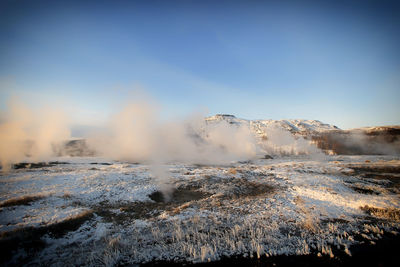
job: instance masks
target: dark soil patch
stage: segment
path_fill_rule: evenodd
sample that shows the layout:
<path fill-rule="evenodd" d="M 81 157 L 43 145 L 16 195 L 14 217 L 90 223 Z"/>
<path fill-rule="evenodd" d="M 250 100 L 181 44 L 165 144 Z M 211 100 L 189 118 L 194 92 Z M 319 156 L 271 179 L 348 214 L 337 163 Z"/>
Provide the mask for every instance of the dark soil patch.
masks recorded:
<path fill-rule="evenodd" d="M 136 202 L 129 204 L 116 206 L 98 207 L 94 207 L 94 213 L 103 218 L 103 221 L 120 225 L 128 224 L 132 222 L 132 220 L 139 219 L 149 219 L 159 215 L 161 211 L 166 209 L 168 207 L 165 205 L 160 205 L 159 203 L 147 202 Z M 116 213 L 111 210 L 114 209 L 119 209 L 120 213 Z"/>
<path fill-rule="evenodd" d="M 335 218 L 331 219 L 327 219 L 321 220 L 321 223 L 327 224 L 329 223 L 333 223 L 348 224 L 349 222 L 349 221 L 344 219 L 338 218 Z"/>
<path fill-rule="evenodd" d="M 81 213 L 74 217 L 70 219 L 57 223 L 45 227 L 45 230 L 52 236 L 58 238 L 63 236 L 69 232 L 77 230 L 82 224 L 92 218 L 93 214 L 93 211 L 89 210 Z"/>
<path fill-rule="evenodd" d="M 42 234 L 38 234 L 33 228 L 26 228 L 26 229 L 18 231 L 6 238 L 0 238 L 0 251 L 1 249 L 0 258 L 0 266 L 12 266 L 7 264 L 8 261 L 10 261 L 15 252 L 19 250 L 19 249 L 23 249 L 27 255 L 33 255 L 46 247 L 46 243 L 41 239 Z M 23 262 L 19 262 L 19 266 L 24 266 Z"/>
<path fill-rule="evenodd" d="M 178 207 L 179 207 L 183 204 L 203 199 L 211 195 L 208 193 L 200 191 L 194 187 L 187 187 L 174 189 L 170 199 L 166 202 L 164 195 L 159 191 L 154 192 L 148 196 L 155 202 L 137 202 L 121 204 L 115 204 L 101 203 L 101 205 L 95 207 L 91 207 L 94 212 L 95 213 L 100 216 L 107 222 L 111 222 L 122 225 L 130 222 L 134 219 L 148 219 L 156 217 L 163 211 L 176 212 Z M 112 209 L 119 209 L 120 212 L 113 212 Z"/>
<path fill-rule="evenodd" d="M 15 251 L 22 249 L 25 251 L 28 256 L 32 256 L 38 251 L 44 248 L 46 244 L 41 238 L 43 235 L 48 234 L 56 238 L 62 237 L 68 232 L 77 230 L 84 222 L 93 217 L 93 211 L 85 211 L 72 218 L 50 225 L 39 227 L 28 227 L 16 229 L 12 231 L 5 232 L 0 235 L 0 249 L 2 253 L 0 253 L 0 264 L 4 264 L 11 259 Z"/>
<path fill-rule="evenodd" d="M 164 192 L 156 191 L 149 195 L 149 198 L 158 203 L 173 203 L 180 204 L 195 200 L 199 200 L 204 198 L 208 196 L 210 196 L 210 194 L 203 192 L 195 190 L 189 189 L 184 189 L 174 189 L 173 190 L 170 196 L 166 196 Z"/>
<path fill-rule="evenodd" d="M 400 189 L 400 174 L 388 173 L 376 173 L 369 172 L 365 173 L 362 173 L 358 175 L 361 179 L 362 178 L 377 180 L 389 180 L 390 182 L 390 184 L 386 185 L 387 188 L 398 189 Z"/>
<path fill-rule="evenodd" d="M 166 200 L 163 193 L 159 191 L 154 191 L 156 192 L 151 193 L 149 196 L 150 199 L 154 201 L 159 203 L 162 202 L 166 202 Z"/>
<path fill-rule="evenodd" d="M 387 173 L 400 174 L 400 166 L 383 165 L 379 165 L 371 164 L 372 165 L 353 166 L 348 166 L 349 168 L 354 170 L 357 173 L 367 173 L 365 172 L 372 173 Z"/>
<path fill-rule="evenodd" d="M 82 224 L 93 216 L 93 211 L 85 211 L 69 219 L 56 223 L 44 226 L 38 227 L 31 227 L 19 228 L 11 231 L 0 233 L 0 240 L 4 241 L 11 238 L 12 239 L 18 237 L 22 237 L 28 235 L 42 235 L 47 233 L 56 238 L 64 236 L 68 232 L 77 230 L 80 226 Z"/>
<path fill-rule="evenodd" d="M 114 165 L 111 163 L 107 163 L 105 162 L 101 163 L 93 162 L 89 164 L 94 165 L 107 165 L 105 166 Z"/>
<path fill-rule="evenodd" d="M 70 164 L 67 162 L 63 162 L 54 161 L 50 162 L 46 162 L 30 163 L 18 163 L 13 165 L 13 168 L 16 169 L 34 169 L 38 168 L 51 167 L 61 164 Z"/>
<path fill-rule="evenodd" d="M 381 185 L 396 193 L 400 187 L 400 166 L 383 165 L 378 165 L 372 164 L 368 165 L 353 166 L 351 165 L 347 167 L 355 171 L 349 175 L 355 176 L 361 179 L 369 179 L 368 181 L 370 182 L 374 180 L 378 181 L 381 180 L 387 180 L 391 182 L 387 184 Z M 374 192 L 365 192 L 366 193 L 373 193 Z M 362 191 L 364 190 L 360 189 Z"/>
<path fill-rule="evenodd" d="M 247 179 L 233 179 L 226 182 L 232 185 L 233 185 L 230 191 L 225 193 L 225 197 L 236 199 L 244 197 L 256 197 L 271 193 L 274 191 L 274 187 L 270 186 L 270 185 L 258 183 L 246 180 Z"/>
<path fill-rule="evenodd" d="M 351 188 L 355 191 L 362 194 L 379 195 L 380 193 L 375 191 L 371 189 L 359 187 L 353 186 L 349 187 Z"/>
<path fill-rule="evenodd" d="M 0 203 L 0 207 L 8 207 L 22 205 L 28 205 L 32 202 L 45 198 L 45 196 L 41 195 L 34 195 L 30 196 L 24 196 L 16 198 L 9 199 L 4 201 Z"/>
<path fill-rule="evenodd" d="M 263 155 L 265 156 L 261 159 L 272 159 L 274 158 L 270 155 L 266 154 L 267 155 Z"/>
<path fill-rule="evenodd" d="M 358 175 L 364 178 L 368 178 L 380 180 L 385 179 L 385 180 L 389 180 L 393 181 L 400 180 L 400 174 L 388 173 L 370 172 L 364 172 L 366 173 L 361 173 Z"/>

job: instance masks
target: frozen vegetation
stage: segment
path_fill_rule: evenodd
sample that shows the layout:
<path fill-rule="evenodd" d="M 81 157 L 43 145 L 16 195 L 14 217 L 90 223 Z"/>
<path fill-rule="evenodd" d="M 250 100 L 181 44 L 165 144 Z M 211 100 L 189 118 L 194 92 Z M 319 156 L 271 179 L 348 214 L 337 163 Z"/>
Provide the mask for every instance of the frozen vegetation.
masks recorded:
<path fill-rule="evenodd" d="M 336 250 L 351 256 L 352 246 L 359 243 L 361 238 L 372 243 L 385 233 L 398 231 L 400 215 L 399 188 L 393 184 L 400 166 L 400 158 L 393 156 L 327 156 L 317 161 L 308 155 L 257 159 L 247 162 L 233 162 L 223 165 L 201 165 L 170 163 L 164 166 L 169 176 L 170 199 L 167 203 L 154 197 L 159 187 L 149 165 L 135 164 L 92 157 L 56 158 L 59 162 L 47 167 L 16 169 L 0 177 L 0 233 L 3 243 L 16 239 L 20 240 L 20 245 L 9 248 L 13 252 L 3 257 L 3 263 L 23 263 L 53 265 L 113 265 L 164 260 L 168 261 L 197 262 L 215 261 L 227 256 L 239 255 L 257 257 L 280 255 L 304 255 L 313 253 L 335 257 Z M 386 168 L 387 178 L 372 179 L 367 176 L 380 168 Z M 33 245 L 28 242 L 39 242 L 41 246 Z"/>
<path fill-rule="evenodd" d="M 333 259 L 339 255 L 351 257 L 353 247 L 364 243 L 373 244 L 387 234 L 396 235 L 400 228 L 400 213 L 399 188 L 400 158 L 396 149 L 398 142 L 396 129 L 383 129 L 391 134 L 389 142 L 383 137 L 386 155 L 336 155 L 334 149 L 345 143 L 330 145 L 335 136 L 323 136 L 326 132 L 340 131 L 337 127 L 312 120 L 243 120 L 230 115 L 218 115 L 206 118 L 195 116 L 183 121 L 159 122 L 149 107 L 140 103 L 126 107 L 111 119 L 105 131 L 98 132 L 87 138 L 67 142 L 68 130 L 64 124 L 52 124 L 53 118 L 44 118 L 40 125 L 11 116 L 8 122 L 1 124 L 0 159 L 2 167 L 0 178 L 0 227 L 1 265 L 55 265 L 116 266 L 159 262 L 192 263 L 215 261 L 238 257 L 265 258 L 280 255 L 314 255 Z M 370 140 L 358 135 L 351 138 L 343 137 L 345 141 L 362 147 L 371 144 Z M 316 145 L 316 140 L 326 148 L 321 150 Z M 377 142 L 369 149 L 382 148 Z"/>

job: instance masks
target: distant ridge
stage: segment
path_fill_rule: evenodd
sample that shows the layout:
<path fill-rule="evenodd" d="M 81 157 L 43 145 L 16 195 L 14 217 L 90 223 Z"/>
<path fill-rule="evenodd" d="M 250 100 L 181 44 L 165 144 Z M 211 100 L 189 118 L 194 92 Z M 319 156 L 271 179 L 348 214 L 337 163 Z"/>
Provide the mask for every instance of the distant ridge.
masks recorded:
<path fill-rule="evenodd" d="M 298 134 L 307 135 L 313 133 L 323 132 L 333 130 L 340 130 L 337 126 L 329 124 L 323 123 L 318 120 L 304 120 L 300 119 L 280 120 L 264 119 L 266 120 L 249 120 L 238 118 L 233 115 L 227 114 L 216 114 L 216 115 L 205 118 L 206 122 L 210 123 L 214 123 L 222 121 L 225 121 L 231 124 L 248 124 L 253 131 L 258 134 L 263 135 L 268 128 L 273 127 L 277 127 L 289 131 L 294 134 Z"/>
<path fill-rule="evenodd" d="M 400 154 L 400 125 L 388 126 L 383 126 L 356 128 L 348 130 L 343 130 L 334 125 L 324 123 L 318 120 L 304 120 L 300 119 L 278 120 L 264 119 L 266 120 L 251 120 L 241 119 L 229 114 L 219 114 L 205 118 L 207 123 L 217 123 L 225 121 L 233 125 L 248 125 L 253 132 L 259 137 L 264 140 L 268 139 L 268 130 L 276 128 L 287 131 L 296 136 L 301 136 L 311 141 L 319 148 L 330 154 L 358 155 L 367 154 Z"/>

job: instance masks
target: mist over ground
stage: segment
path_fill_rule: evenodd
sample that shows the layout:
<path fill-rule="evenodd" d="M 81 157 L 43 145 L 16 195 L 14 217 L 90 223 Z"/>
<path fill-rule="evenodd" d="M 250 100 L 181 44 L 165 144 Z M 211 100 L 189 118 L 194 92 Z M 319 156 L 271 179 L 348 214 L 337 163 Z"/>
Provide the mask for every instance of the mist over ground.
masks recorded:
<path fill-rule="evenodd" d="M 289 133 L 275 127 L 270 127 L 265 134 L 269 137 L 263 141 L 251 131 L 250 123 L 232 124 L 225 120 L 217 121 L 206 121 L 203 114 L 194 114 L 182 119 L 161 120 L 158 108 L 141 100 L 127 105 L 118 112 L 112 115 L 107 122 L 96 130 L 91 131 L 85 138 L 87 149 L 94 151 L 97 155 L 116 160 L 135 162 L 148 162 L 156 164 L 161 164 L 176 161 L 184 163 L 211 164 L 223 164 L 232 161 L 255 159 L 258 155 L 267 153 L 271 154 L 319 153 L 318 149 L 303 138 L 295 138 Z M 3 121 L 1 122 L 0 159 L 3 170 L 8 170 L 11 165 L 26 160 L 33 162 L 44 161 L 57 154 L 64 155 L 69 153 L 65 143 L 71 139 L 71 127 L 73 123 L 62 109 L 56 110 L 48 108 L 38 109 L 30 109 L 22 103 L 14 100 L 9 103 L 8 110 L 2 115 Z"/>
<path fill-rule="evenodd" d="M 13 98 L 9 102 L 8 109 L 1 115 L 0 134 L 0 161 L 3 171 L 8 171 L 13 164 L 23 161 L 35 162 L 44 161 L 56 155 L 96 155 L 116 160 L 132 162 L 145 162 L 156 165 L 160 165 L 172 162 L 203 164 L 226 164 L 233 161 L 245 161 L 268 155 L 295 155 L 304 154 L 311 155 L 316 159 L 323 159 L 325 154 L 383 154 L 394 155 L 400 152 L 400 144 L 398 128 L 381 128 L 369 131 L 365 130 L 341 131 L 334 125 L 324 129 L 325 125 L 316 120 L 308 124 L 304 121 L 299 121 L 296 126 L 288 121 L 250 121 L 237 118 L 231 115 L 219 115 L 205 119 L 206 115 L 194 112 L 183 119 L 161 119 L 161 110 L 152 102 L 143 99 L 132 101 L 110 117 L 107 122 L 96 128 L 92 128 L 82 140 L 73 140 L 71 133 L 73 122 L 62 108 L 46 108 L 34 109 Z M 322 126 L 315 127 L 315 122 Z"/>

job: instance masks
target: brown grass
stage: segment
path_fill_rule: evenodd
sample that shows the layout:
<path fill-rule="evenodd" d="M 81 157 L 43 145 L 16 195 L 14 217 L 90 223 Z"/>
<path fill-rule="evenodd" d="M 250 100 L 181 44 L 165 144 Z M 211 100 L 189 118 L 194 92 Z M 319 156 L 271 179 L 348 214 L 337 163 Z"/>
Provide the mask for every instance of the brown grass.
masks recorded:
<path fill-rule="evenodd" d="M 190 206 L 190 203 L 189 202 L 172 209 L 172 211 L 170 213 L 171 215 L 175 215 L 181 213 L 182 211 Z"/>
<path fill-rule="evenodd" d="M 72 194 L 69 192 L 65 192 L 63 196 L 62 197 L 62 198 L 67 199 L 71 199 L 72 198 Z"/>
<path fill-rule="evenodd" d="M 234 168 L 230 168 L 228 171 L 229 174 L 236 175 L 237 174 L 237 170 Z"/>
<path fill-rule="evenodd" d="M 367 205 L 364 206 L 359 208 L 368 214 L 373 216 L 385 219 L 396 221 L 400 221 L 400 209 L 390 208 L 381 208 L 371 207 Z"/>
<path fill-rule="evenodd" d="M 29 195 L 13 198 L 0 202 L 0 207 L 6 207 L 22 205 L 28 205 L 32 202 L 42 199 L 46 197 L 46 195 L 41 194 L 39 195 Z"/>
<path fill-rule="evenodd" d="M 299 196 L 297 196 L 294 200 L 295 203 L 299 209 L 305 216 L 305 217 L 302 222 L 302 224 L 303 228 L 313 233 L 317 233 L 319 230 L 319 219 L 313 216 L 309 209 L 305 205 L 305 201 Z"/>

